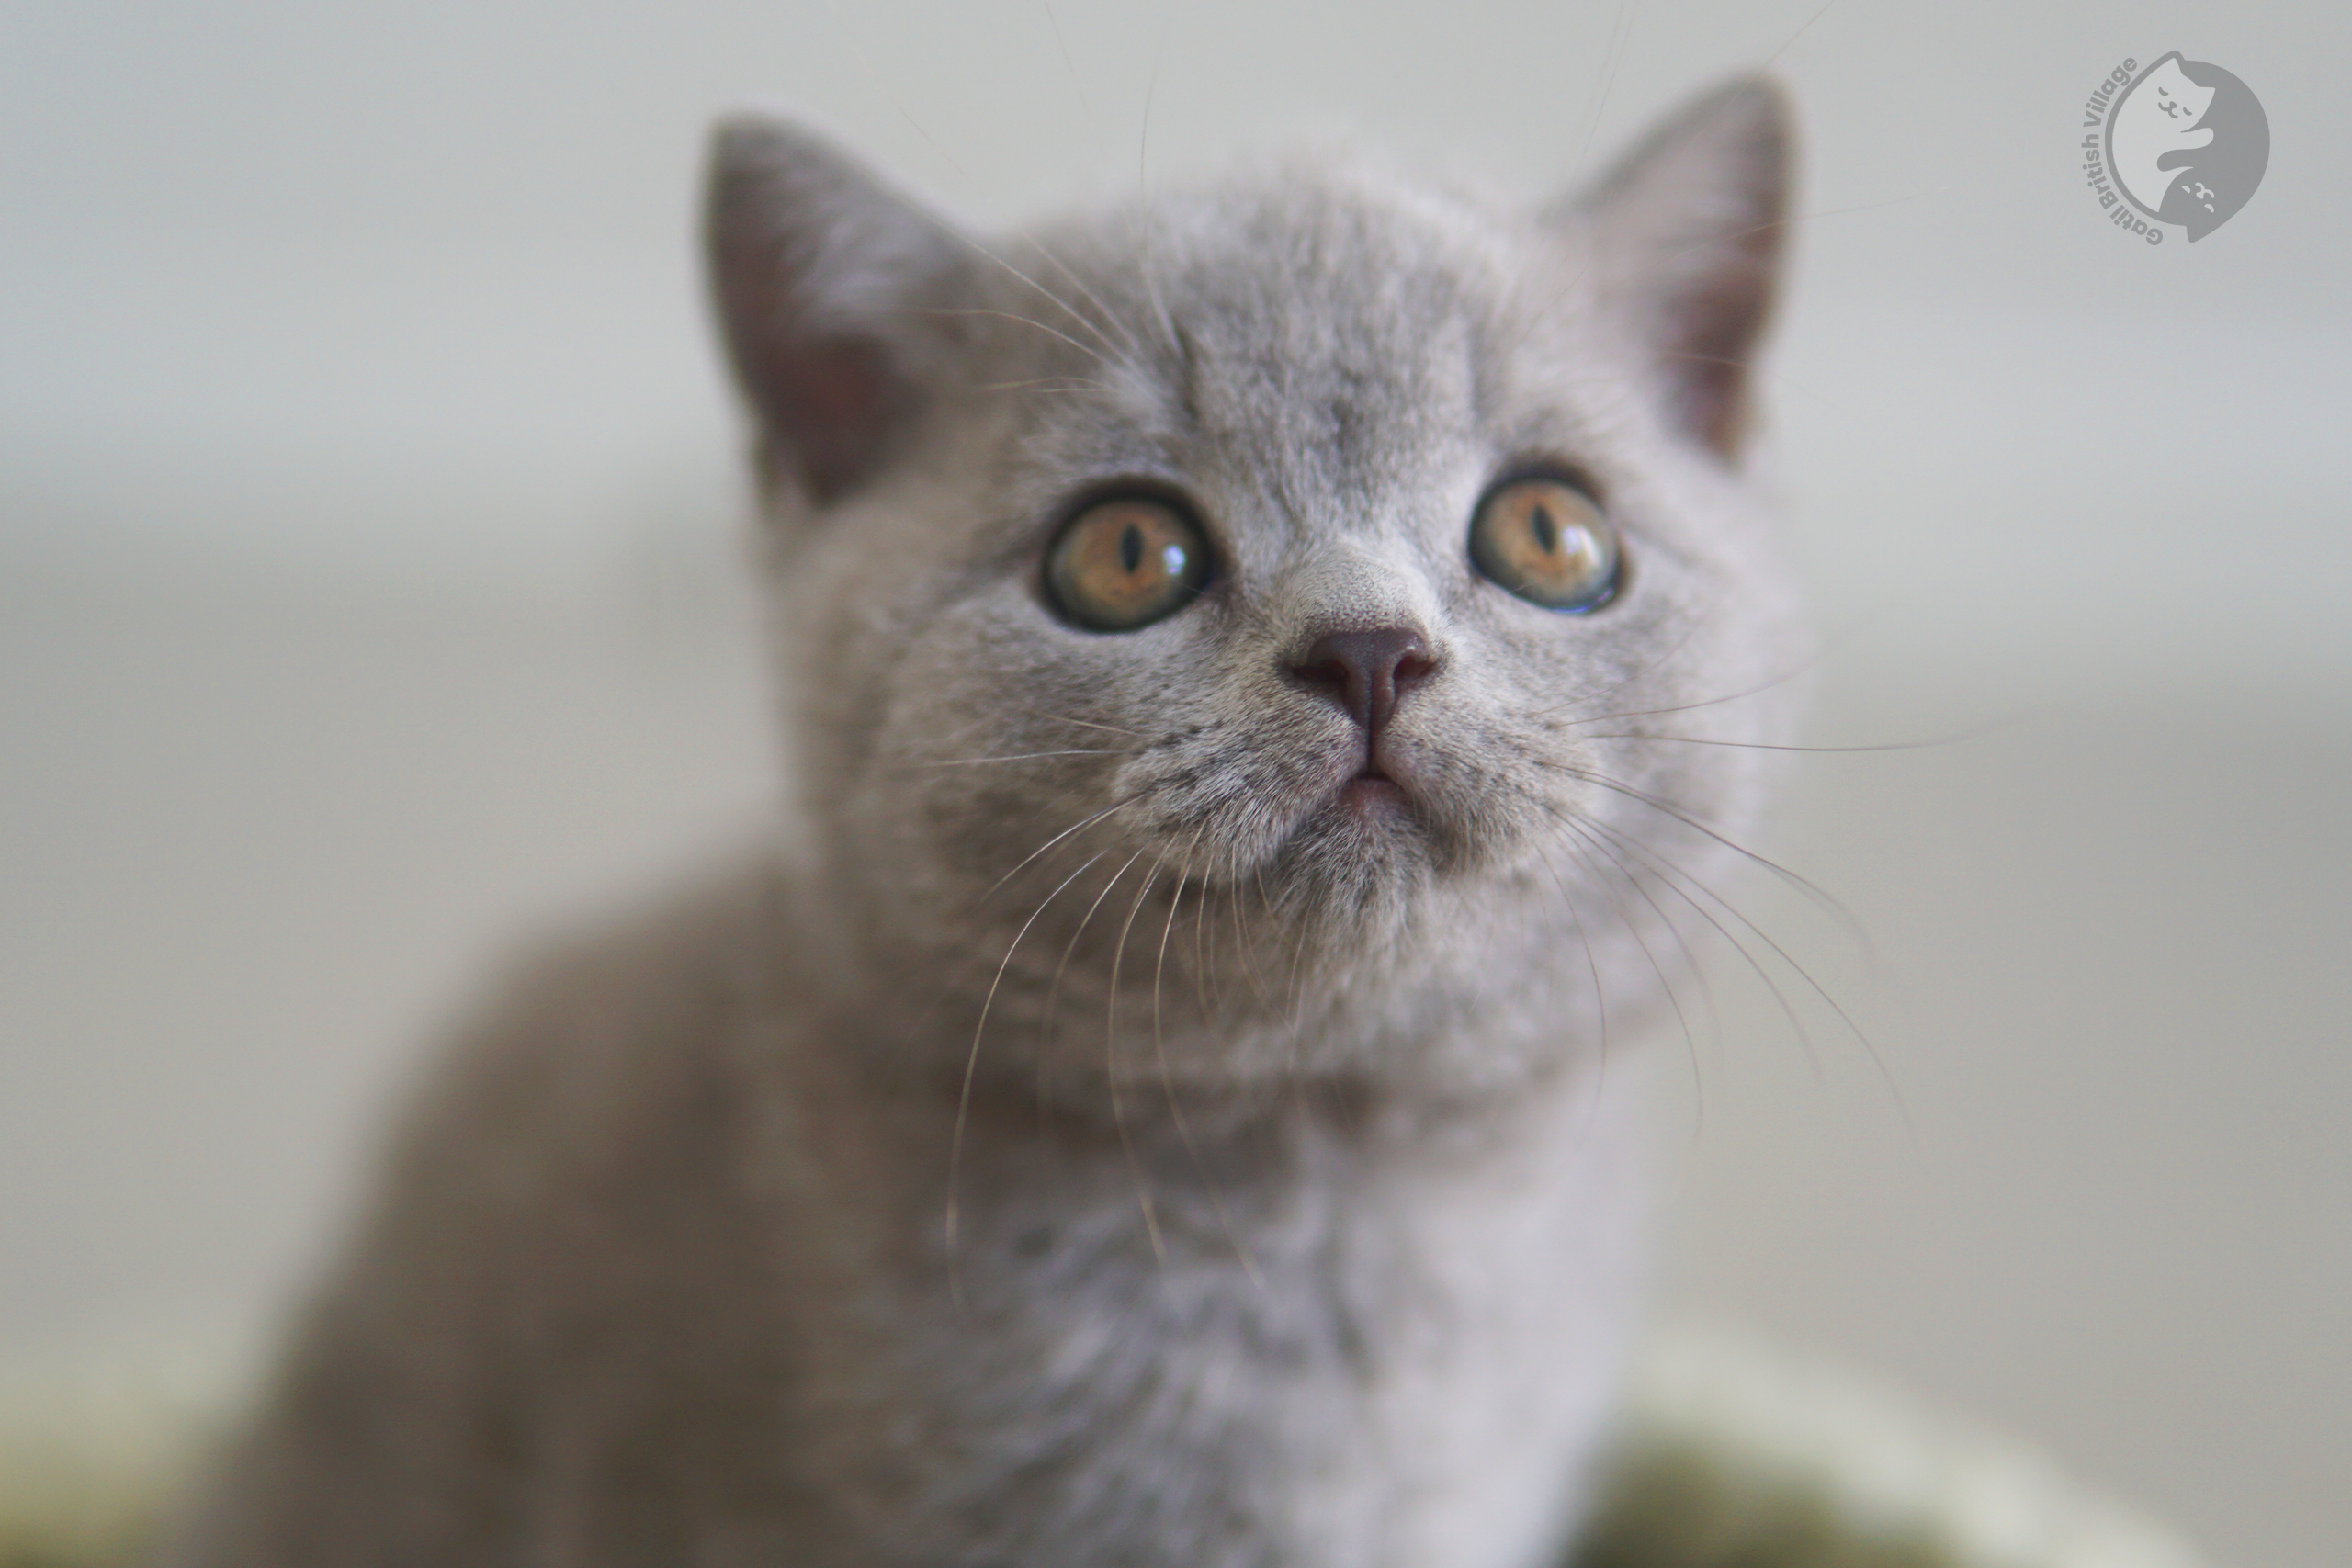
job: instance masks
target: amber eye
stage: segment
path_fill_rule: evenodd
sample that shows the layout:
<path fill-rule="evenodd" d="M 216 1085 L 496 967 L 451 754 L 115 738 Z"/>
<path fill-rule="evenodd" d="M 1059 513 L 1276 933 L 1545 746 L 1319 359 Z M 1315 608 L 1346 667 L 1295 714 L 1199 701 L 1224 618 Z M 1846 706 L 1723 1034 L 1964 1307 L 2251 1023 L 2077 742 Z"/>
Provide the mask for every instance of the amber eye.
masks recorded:
<path fill-rule="evenodd" d="M 1620 567 L 1619 537 L 1596 500 L 1577 487 L 1554 479 L 1533 478 L 1510 481 L 1487 493 L 1475 514 L 1470 534 L 1470 555 L 1478 570 L 1505 589 L 1535 604 L 1556 611 L 1577 613 L 1594 610 L 1608 602 L 1617 589 Z"/>
<path fill-rule="evenodd" d="M 1057 606 L 1074 623 L 1094 630 L 1121 631 L 1139 628 L 1170 615 L 1192 601 L 1210 579 L 1210 556 L 1200 528 L 1171 504 L 1147 498 L 1121 498 L 1098 502 L 1072 519 L 1055 540 L 1046 562 L 1046 584 Z"/>

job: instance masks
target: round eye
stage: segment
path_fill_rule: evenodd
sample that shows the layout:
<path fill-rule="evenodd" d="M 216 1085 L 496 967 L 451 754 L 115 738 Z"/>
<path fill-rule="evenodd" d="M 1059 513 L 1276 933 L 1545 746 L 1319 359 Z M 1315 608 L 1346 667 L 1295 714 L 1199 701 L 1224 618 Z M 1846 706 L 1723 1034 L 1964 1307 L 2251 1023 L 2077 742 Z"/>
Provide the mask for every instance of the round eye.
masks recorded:
<path fill-rule="evenodd" d="M 1070 520 L 1055 541 L 1046 560 L 1046 579 L 1055 603 L 1070 620 L 1091 630 L 1113 631 L 1135 630 L 1168 616 L 1193 601 L 1210 577 L 1210 555 L 1198 526 L 1170 504 L 1146 498 L 1122 498 L 1099 502 Z"/>
<path fill-rule="evenodd" d="M 1480 502 L 1470 530 L 1470 555 L 1478 570 L 1508 591 L 1533 604 L 1555 611 L 1577 613 L 1597 609 L 1613 596 L 1618 583 L 1620 555 L 1617 533 L 1594 499 L 1575 486 L 1555 479 L 1534 478 L 1508 482 L 1490 491 Z"/>

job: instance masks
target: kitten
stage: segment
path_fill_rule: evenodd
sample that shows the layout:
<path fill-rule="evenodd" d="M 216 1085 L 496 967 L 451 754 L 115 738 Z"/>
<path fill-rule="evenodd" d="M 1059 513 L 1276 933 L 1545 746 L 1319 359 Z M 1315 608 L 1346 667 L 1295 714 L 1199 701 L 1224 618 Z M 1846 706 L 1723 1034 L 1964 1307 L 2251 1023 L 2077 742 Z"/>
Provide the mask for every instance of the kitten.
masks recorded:
<path fill-rule="evenodd" d="M 1532 1568 L 1565 1549 L 1626 1334 L 1644 1229 L 1632 1078 L 1611 1053 L 1668 1005 L 1679 943 L 1757 807 L 1779 691 L 1792 634 L 1793 592 L 1747 448 L 1747 362 L 1773 296 L 1790 137 L 1778 90 L 1744 79 L 1689 107 L 1588 194 L 1530 215 L 1339 159 L 1290 163 L 986 245 L 967 240 L 801 129 L 741 118 L 718 132 L 707 209 L 714 289 L 732 365 L 755 416 L 775 661 L 795 766 L 778 842 L 753 865 L 544 960 L 464 1040 L 405 1122 L 381 1196 L 301 1330 L 254 1431 L 165 1562 L 248 1568 L 601 1564 Z"/>

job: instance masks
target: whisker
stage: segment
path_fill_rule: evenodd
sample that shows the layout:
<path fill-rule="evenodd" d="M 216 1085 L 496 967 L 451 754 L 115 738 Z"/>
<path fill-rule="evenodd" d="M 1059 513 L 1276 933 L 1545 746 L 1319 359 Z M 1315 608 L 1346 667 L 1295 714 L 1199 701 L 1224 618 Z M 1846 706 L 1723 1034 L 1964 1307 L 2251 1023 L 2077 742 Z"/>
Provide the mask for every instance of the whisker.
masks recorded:
<path fill-rule="evenodd" d="M 1024 705 L 1008 704 L 1018 710 L 1049 721 L 1101 730 L 1130 737 L 1139 740 L 1147 740 L 1150 738 L 1141 732 L 1096 721 L 1077 718 Z"/>
<path fill-rule="evenodd" d="M 1067 376 L 1052 376 L 1026 379 L 980 384 L 976 389 L 986 392 L 998 392 L 1044 389 L 1057 390 L 1085 390 L 1112 394 L 1116 390 L 1106 383 L 1088 378 Z"/>
<path fill-rule="evenodd" d="M 1081 756 L 1128 756 L 1132 752 L 1113 749 L 1070 749 L 997 756 L 933 761 L 918 764 L 923 767 L 957 767 Z"/>
<path fill-rule="evenodd" d="M 1154 1050 L 1171 1121 L 1211 1205 L 1211 1210 L 1242 1269 L 1254 1288 L 1263 1290 L 1263 1282 L 1253 1259 L 1232 1225 L 1220 1190 L 1208 1172 L 1182 1107 L 1167 1055 L 1161 1022 L 1161 982 L 1170 938 L 1182 901 L 1187 874 L 1181 873 L 1159 943 L 1153 981 L 1152 1008 Z M 1198 845 L 1199 835 L 1186 851 L 1188 860 Z"/>
<path fill-rule="evenodd" d="M 1648 740 L 1813 754 L 1851 754 L 1934 750 L 1969 742 L 2010 727 L 2017 720 L 2012 716 L 1991 721 L 1951 735 L 1910 741 L 1838 746 L 1812 746 L 1746 741 L 1653 732 L 1586 733 L 1583 739 Z"/>
<path fill-rule="evenodd" d="M 1849 1012 L 1804 965 L 1796 962 L 1778 942 L 1736 908 L 1690 874 L 1677 866 L 1673 868 L 1722 908 L 1784 962 L 1833 1012 L 1869 1056 L 1905 1123 L 1906 1134 L 1916 1141 L 1917 1130 L 1907 1101 L 1879 1049 Z M 1672 866 L 1672 862 L 1598 818 L 1587 817 L 1585 820 L 1655 866 Z"/>
<path fill-rule="evenodd" d="M 1008 310 L 979 307 L 947 308 L 936 307 L 918 310 L 912 313 L 946 317 L 976 317 L 1000 319 L 1043 332 L 1086 355 L 1107 368 L 1117 368 L 1114 361 L 1105 357 L 1101 352 L 1047 323 Z"/>
<path fill-rule="evenodd" d="M 1630 784 L 1587 769 L 1543 759 L 1532 759 L 1540 766 L 1577 777 L 1651 807 L 1770 871 L 1807 896 L 1845 927 L 1849 936 L 1864 952 L 1875 953 L 1874 946 L 1860 920 L 1847 906 L 1809 879 L 1772 860 L 1742 845 L 1671 802 Z"/>
<path fill-rule="evenodd" d="M 1555 883 L 1576 927 L 1593 985 L 1600 1028 L 1600 1044 L 1598 1077 L 1604 1087 L 1610 1054 L 1610 1031 L 1605 993 L 1597 959 L 1582 913 L 1548 856 L 1538 844 L 1537 853 Z"/>
<path fill-rule="evenodd" d="M 1559 818 L 1593 853 L 1607 861 L 1622 880 L 1638 895 L 1665 929 L 1679 954 L 1683 969 L 1697 986 L 1705 1009 L 1711 1043 L 1718 1061 L 1722 1055 L 1724 1036 L 1722 1016 L 1715 999 L 1713 984 L 1679 927 L 1652 896 L 1646 886 L 1609 843 L 1570 815 Z M 1632 920 L 1626 922 L 1659 976 L 1686 1041 L 1686 1056 L 1690 1067 L 1693 1097 L 1692 1145 L 1703 1134 L 1707 1105 L 1705 1079 L 1695 1040 L 1677 992 Z"/>
<path fill-rule="evenodd" d="M 965 243 L 1064 312 L 1074 321 L 1084 327 L 1112 355 L 1111 360 L 1093 354 L 1098 362 L 1110 368 L 1114 366 L 1132 369 L 1134 365 L 1127 350 L 1114 342 L 1093 320 L 1076 309 L 1069 301 L 986 246 L 967 236 L 959 235 Z M 1041 254 L 1047 254 L 1045 247 L 1030 236 L 1026 242 Z M 1083 349 L 1083 345 L 1065 336 L 1065 341 Z M 1091 293 L 1080 284 L 1080 289 L 1091 299 Z M 1042 328 L 1045 323 L 1030 322 Z"/>
<path fill-rule="evenodd" d="M 1585 735 L 1584 739 L 1637 740 L 1714 746 L 1727 748 L 1821 755 L 1904 751 L 1934 749 L 1956 743 L 1952 739 L 1846 746 L 1814 746 L 1758 742 L 1660 733 L 1618 732 Z"/>
<path fill-rule="evenodd" d="M 1823 4 L 1758 67 L 1758 71 L 1769 69 L 1787 50 L 1794 45 L 1836 4 L 1838 0 L 1823 0 Z"/>
<path fill-rule="evenodd" d="M 1062 952 L 1050 981 L 1044 1010 L 1047 1031 L 1048 1049 L 1043 1055 L 1048 1059 L 1058 1047 L 1060 1039 L 1058 999 L 1066 974 L 1075 951 L 1095 914 L 1125 874 L 1145 852 L 1139 849 L 1132 854 L 1097 894 Z"/>
<path fill-rule="evenodd" d="M 1645 902 L 1665 929 L 1680 956 L 1682 968 L 1699 987 L 1701 1000 L 1705 1004 L 1710 1037 L 1719 1051 L 1722 1039 L 1722 1022 L 1709 979 L 1679 926 L 1651 895 L 1642 881 L 1605 842 L 1585 831 L 1572 817 L 1565 824 L 1577 830 L 1587 845 L 1606 859 L 1630 888 Z"/>
<path fill-rule="evenodd" d="M 1293 921 L 1293 939 L 1294 953 L 1290 986 L 1293 994 L 1291 1028 L 1289 1041 L 1291 1070 L 1295 1077 L 1300 1073 L 1297 1058 L 1297 1046 L 1304 1029 L 1304 992 L 1306 980 L 1303 964 L 1306 938 L 1306 927 L 1305 921 Z"/>
<path fill-rule="evenodd" d="M 1196 996 L 1204 1021 L 1221 1009 L 1222 998 L 1220 994 L 1217 1008 L 1211 1004 L 1211 965 L 1214 955 L 1214 944 L 1210 938 L 1209 913 L 1214 884 L 1207 872 L 1201 876 L 1201 893 L 1196 901 L 1194 925 L 1194 977 Z"/>
<path fill-rule="evenodd" d="M 1176 14 L 1172 6 L 1163 11 L 1159 34 L 1155 46 L 1139 128 L 1137 164 L 1139 195 L 1148 198 L 1148 135 L 1168 37 Z M 1138 269 L 1149 302 L 1170 344 L 1182 349 L 1182 339 L 1158 289 L 1153 268 L 1154 256 L 1149 217 L 1143 204 L 1136 209 L 1139 233 Z"/>
<path fill-rule="evenodd" d="M 1000 256 L 983 248 L 982 254 L 1084 327 L 1113 355 L 1110 360 L 1097 359 L 1107 367 L 1114 365 L 1132 368 L 1127 351 L 1111 339 L 1092 319 L 1078 310 L 1067 300 Z M 1112 390 L 1105 385 L 1102 389 Z"/>
<path fill-rule="evenodd" d="M 1090 303 L 1093 304 L 1108 322 L 1118 329 L 1129 354 L 1139 354 L 1143 346 L 1142 341 L 1124 317 L 1102 300 L 1083 278 L 1034 236 L 1026 236 L 1027 243 L 1036 249 L 1041 256 L 1063 275 Z"/>
<path fill-rule="evenodd" d="M 1704 616 L 1693 615 L 1681 636 L 1657 655 L 1635 669 L 1621 684 L 1629 687 L 1657 671 L 1669 667 L 1702 630 L 1705 629 L 1706 622 Z M 1556 707 L 1539 711 L 1536 717 L 1558 711 Z"/>
<path fill-rule="evenodd" d="M 844 32 L 842 40 L 865 69 L 873 87 L 943 161 L 960 176 L 969 178 L 968 174 L 912 115 L 891 91 L 888 84 L 891 79 L 881 73 L 873 61 L 858 45 L 854 35 Z M 838 16 L 839 9 L 831 0 L 827 0 L 827 9 Z"/>
<path fill-rule="evenodd" d="M 981 897 L 979 901 L 983 903 L 1030 864 L 1064 840 L 1120 809 L 1137 796 L 1132 795 L 1124 796 L 1057 834 L 997 880 Z"/>
<path fill-rule="evenodd" d="M 1106 1011 L 1106 1079 L 1114 1125 L 1136 1186 L 1136 1195 L 1154 1257 L 1164 1270 L 1168 1258 L 1149 1186 L 1136 1151 L 1121 1098 L 1115 1026 L 1120 974 L 1127 941 L 1136 917 L 1165 863 L 1157 860 L 1151 872 L 1147 875 L 1129 911 L 1114 951 Z"/>
<path fill-rule="evenodd" d="M 1594 874 L 1597 885 L 1602 887 L 1621 922 L 1641 951 L 1657 976 L 1683 1036 L 1693 1076 L 1694 1092 L 1702 1120 L 1704 1095 L 1694 1036 L 1675 986 L 1641 931 L 1639 925 L 1615 894 L 1609 891 L 1591 855 L 1577 844 L 1564 845 Z M 1611 857 L 1621 875 L 1625 875 L 1623 865 Z"/>
<path fill-rule="evenodd" d="M 1682 705 L 1643 710 L 1631 710 L 1567 719 L 1563 722 L 1570 726 L 1627 720 L 1647 716 L 1660 716 L 1725 705 L 1763 694 L 1807 672 L 1824 654 L 1817 651 L 1812 658 L 1758 685 L 1738 692 Z M 1529 717 L 1543 717 L 1576 705 L 1572 702 L 1535 711 Z"/>
<path fill-rule="evenodd" d="M 1596 818 L 1577 814 L 1579 819 L 1617 843 L 1626 852 L 1641 860 L 1658 874 L 1662 883 L 1729 942 L 1772 996 L 1804 1050 L 1817 1085 L 1825 1080 L 1817 1049 L 1798 1011 L 1767 969 L 1740 939 L 1675 879 L 1645 848 Z M 1736 910 L 1685 872 L 1679 874 L 1736 917 Z M 1564 823 L 1569 818 L 1555 810 Z"/>
<path fill-rule="evenodd" d="M 1232 907 L 1235 939 L 1245 977 L 1250 983 L 1253 998 L 1262 1004 L 1270 998 L 1255 962 L 1254 944 L 1250 942 L 1242 903 L 1238 890 Z M 1253 869 L 1253 880 L 1260 909 L 1271 908 L 1271 898 L 1264 881 L 1264 865 L 1261 863 Z"/>
<path fill-rule="evenodd" d="M 1020 943 L 1054 899 L 1073 882 L 1110 852 L 1102 850 L 1080 866 L 1052 890 L 1022 925 L 997 967 L 980 1010 L 964 1070 L 951 1140 L 948 1185 L 944 1230 L 949 1259 L 950 1301 L 960 1309 L 962 1299 L 956 1257 L 960 1214 L 958 1196 L 961 1164 L 969 1108 L 986 1023 L 1003 977 Z"/>
<path fill-rule="evenodd" d="M 1091 106 L 1084 92 L 1082 83 L 1061 30 L 1050 0 L 1041 0 L 1048 21 L 1063 57 L 1083 113 L 1091 119 Z"/>
<path fill-rule="evenodd" d="M 1102 395 L 1107 389 L 1087 384 L 1069 384 L 1056 386 L 1031 383 L 1030 389 L 1033 396 L 1047 398 L 1061 396 L 1076 397 Z"/>
<path fill-rule="evenodd" d="M 1580 164 L 1587 154 L 1613 85 L 1619 62 L 1621 30 L 1624 29 L 1631 0 L 1621 0 L 1616 10 L 1603 54 L 1600 78 L 1596 89 L 1594 106 L 1578 145 L 1577 162 Z"/>

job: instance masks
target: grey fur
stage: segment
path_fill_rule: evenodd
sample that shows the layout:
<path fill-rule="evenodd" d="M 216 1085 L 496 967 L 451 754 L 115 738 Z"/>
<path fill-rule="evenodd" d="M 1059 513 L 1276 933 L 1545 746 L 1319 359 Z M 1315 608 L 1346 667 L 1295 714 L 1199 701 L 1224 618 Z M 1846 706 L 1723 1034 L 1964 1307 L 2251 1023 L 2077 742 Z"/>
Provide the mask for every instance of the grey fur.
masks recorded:
<path fill-rule="evenodd" d="M 714 272 L 736 367 L 763 422 L 763 558 L 793 784 L 775 848 L 661 912 L 567 946 L 510 988 L 412 1108 L 377 1202 L 303 1324 L 256 1428 L 164 1562 L 190 1568 L 682 1564 L 1531 1568 L 1559 1551 L 1608 1400 L 1640 1268 L 1640 1161 L 1618 1045 L 1662 1015 L 1679 945 L 1760 802 L 1761 751 L 1637 738 L 1778 739 L 1794 598 L 1736 407 L 1778 253 L 1788 131 L 1777 91 L 1747 80 L 1702 101 L 1586 198 L 1532 217 L 1345 160 L 1298 161 L 984 246 L 965 241 L 801 130 L 746 118 L 721 130 L 712 189 Z M 1203 601 L 1144 630 L 1108 636 L 1061 624 L 1041 597 L 1041 552 L 1076 495 L 1140 480 L 1191 498 L 1221 561 Z M 1597 614 L 1550 615 L 1475 575 L 1464 542 L 1482 489 L 1533 461 L 1570 464 L 1604 496 L 1626 539 L 1630 582 Z M 1333 803 L 1361 752 L 1353 721 L 1283 671 L 1317 636 L 1380 625 L 1415 629 L 1437 670 L 1399 703 L 1384 744 L 1415 813 L 1359 818 Z"/>

